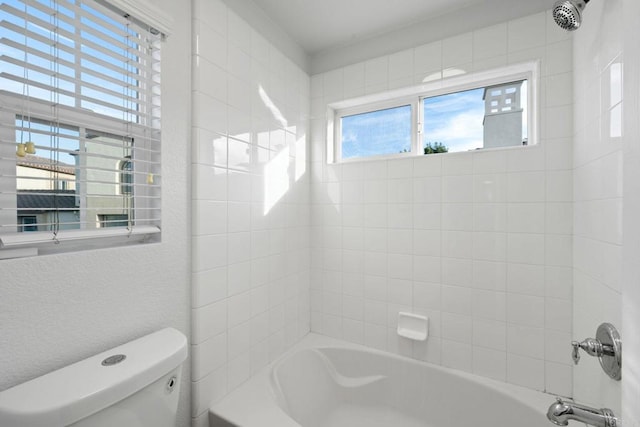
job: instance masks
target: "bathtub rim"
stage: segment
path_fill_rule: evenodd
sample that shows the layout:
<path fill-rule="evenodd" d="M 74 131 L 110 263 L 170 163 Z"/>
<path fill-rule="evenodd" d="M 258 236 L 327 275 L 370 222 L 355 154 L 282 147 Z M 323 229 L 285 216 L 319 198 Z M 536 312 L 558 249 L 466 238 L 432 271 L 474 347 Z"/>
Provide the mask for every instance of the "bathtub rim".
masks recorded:
<path fill-rule="evenodd" d="M 230 423 L 245 427 L 271 426 L 286 427 L 302 427 L 286 413 L 277 402 L 278 397 L 273 388 L 272 377 L 274 370 L 297 352 L 308 349 L 335 348 L 342 348 L 371 353 L 395 359 L 418 366 L 422 366 L 459 377 L 463 379 L 483 385 L 518 402 L 544 415 L 548 407 L 555 399 L 556 395 L 493 379 L 396 354 L 326 336 L 311 332 L 306 335 L 303 339 L 279 356 L 272 362 L 260 369 L 257 373 L 217 402 L 211 405 L 208 410 L 209 418 L 213 415 Z M 572 399 L 564 397 L 562 399 L 571 401 Z M 248 411 L 249 406 L 252 410 Z"/>

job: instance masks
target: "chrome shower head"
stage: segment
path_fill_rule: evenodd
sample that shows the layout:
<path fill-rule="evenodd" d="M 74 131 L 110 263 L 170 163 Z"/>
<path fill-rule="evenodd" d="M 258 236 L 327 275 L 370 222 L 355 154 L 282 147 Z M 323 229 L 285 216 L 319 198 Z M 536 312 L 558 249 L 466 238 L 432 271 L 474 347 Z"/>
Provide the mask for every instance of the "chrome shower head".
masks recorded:
<path fill-rule="evenodd" d="M 582 12 L 590 0 L 561 0 L 556 2 L 553 9 L 553 16 L 556 23 L 563 29 L 570 31 L 574 31 L 580 27 L 582 19 Z"/>

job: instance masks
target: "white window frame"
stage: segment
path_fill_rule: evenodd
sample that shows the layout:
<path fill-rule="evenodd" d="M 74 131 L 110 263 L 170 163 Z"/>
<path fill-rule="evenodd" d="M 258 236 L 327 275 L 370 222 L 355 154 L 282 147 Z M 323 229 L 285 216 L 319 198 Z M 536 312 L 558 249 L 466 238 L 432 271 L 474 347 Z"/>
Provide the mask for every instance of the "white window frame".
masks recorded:
<path fill-rule="evenodd" d="M 528 146 L 538 146 L 539 111 L 540 61 L 527 62 L 435 81 L 413 86 L 333 103 L 327 105 L 327 163 L 344 163 L 423 156 L 422 144 L 423 99 L 523 80 L 527 80 L 527 100 Z M 387 155 L 380 155 L 342 159 L 341 119 L 346 116 L 376 111 L 411 104 L 412 106 L 412 148 L 410 152 Z M 482 150 L 498 150 L 521 149 L 525 146 L 486 148 Z"/>
<path fill-rule="evenodd" d="M 54 236 L 51 232 L 5 233 L 0 234 L 0 259 L 12 258 L 128 245 L 145 241 L 160 242 L 161 203 L 158 199 L 157 205 L 142 214 L 136 209 L 136 221 L 141 218 L 155 220 L 158 225 L 147 225 L 137 224 L 132 227 L 122 227 L 113 230 L 87 229 L 59 230 Z M 28 99 L 30 117 L 77 127 L 80 131 L 88 129 L 129 137 L 142 147 L 159 144 L 159 125 L 160 93 L 149 91 L 147 102 L 138 102 L 137 107 L 145 110 L 147 116 L 145 126 L 115 117 L 95 113 L 90 110 L 78 107 L 71 107 L 40 100 L 35 97 Z M 126 16 L 131 23 L 158 36 L 158 44 L 170 34 L 175 19 L 150 0 L 94 0 L 111 11 L 110 15 Z M 24 115 L 25 102 L 24 95 L 0 90 L 0 118 L 5 123 L 14 123 L 16 115 Z M 135 175 L 133 184 L 145 183 L 144 192 L 133 196 L 134 203 L 138 202 L 138 195 L 151 200 L 150 194 L 157 193 L 161 185 L 161 160 L 157 159 L 155 170 L 144 177 Z M 7 160 L 15 156 L 8 145 L 1 150 L 0 173 L 9 177 L 17 175 L 15 163 Z M 0 138 L 6 141 L 15 140 L 15 132 L 8 127 L 2 127 L 0 131 Z M 10 209 L 14 208 L 15 198 L 11 201 L 11 193 L 15 189 L 5 188 L 9 197 L 0 197 L 0 202 L 12 204 Z M 155 62 L 151 60 L 154 73 L 150 77 L 159 86 L 159 67 L 155 69 Z M 48 7 L 40 4 L 39 10 Z M 120 187 L 119 179 L 113 182 Z M 78 56 L 74 56 L 74 61 L 79 61 Z M 2 183 L 5 187 L 9 179 Z M 63 241 L 64 245 L 54 245 Z M 151 202 L 144 201 L 143 206 Z M 77 14 L 73 19 L 79 19 Z M 76 84 L 76 91 L 80 90 Z"/>

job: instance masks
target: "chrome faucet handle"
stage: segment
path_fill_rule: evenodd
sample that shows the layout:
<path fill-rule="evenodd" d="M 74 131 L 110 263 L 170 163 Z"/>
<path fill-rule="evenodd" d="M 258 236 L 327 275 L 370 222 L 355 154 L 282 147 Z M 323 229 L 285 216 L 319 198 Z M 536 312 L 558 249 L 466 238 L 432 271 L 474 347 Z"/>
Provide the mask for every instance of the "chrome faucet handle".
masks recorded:
<path fill-rule="evenodd" d="M 580 353 L 579 351 L 580 347 L 580 343 L 577 341 L 572 341 L 571 345 L 572 345 L 573 348 L 572 353 L 572 359 L 574 363 L 574 365 L 578 365 L 580 358 Z M 561 399 L 559 398 L 557 399 L 559 403 L 562 403 Z"/>
<path fill-rule="evenodd" d="M 598 339 L 588 338 L 580 342 L 576 341 L 572 341 L 573 350 L 572 353 L 572 358 L 575 364 L 577 365 L 580 359 L 580 354 L 579 350 L 581 349 L 591 356 L 600 357 L 606 354 L 604 346 Z"/>
<path fill-rule="evenodd" d="M 577 345 L 588 354 L 592 356 L 599 357 L 603 355 L 604 353 L 603 345 L 601 341 L 597 339 L 591 338 L 587 338 Z"/>

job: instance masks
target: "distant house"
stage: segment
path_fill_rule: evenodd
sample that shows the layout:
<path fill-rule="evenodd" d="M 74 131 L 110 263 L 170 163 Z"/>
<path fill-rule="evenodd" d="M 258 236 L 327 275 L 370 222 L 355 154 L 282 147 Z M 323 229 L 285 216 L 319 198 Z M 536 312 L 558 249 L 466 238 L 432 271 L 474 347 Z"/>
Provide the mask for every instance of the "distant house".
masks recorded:
<path fill-rule="evenodd" d="M 67 229 L 80 228 L 77 224 L 79 217 L 79 210 L 76 204 L 76 195 L 74 190 L 19 190 L 17 196 L 18 217 L 19 231 L 42 231 L 51 230 L 53 225 L 56 221 L 55 213 L 57 210 L 60 223 L 60 229 Z"/>
<path fill-rule="evenodd" d="M 29 156 L 24 158 L 19 158 L 16 163 L 17 167 L 17 181 L 16 188 L 19 190 L 75 190 L 76 174 L 75 166 L 38 156 Z"/>

